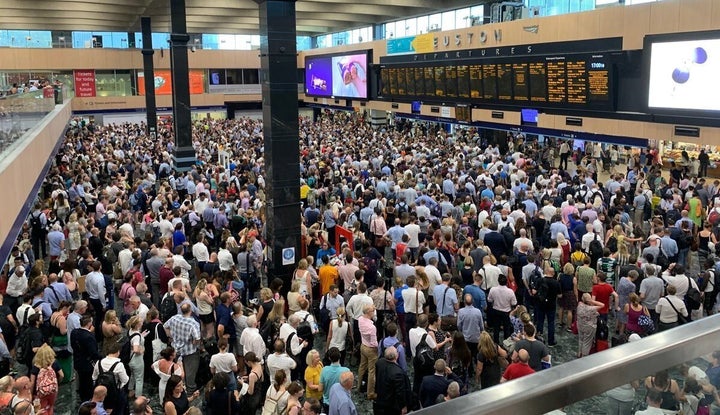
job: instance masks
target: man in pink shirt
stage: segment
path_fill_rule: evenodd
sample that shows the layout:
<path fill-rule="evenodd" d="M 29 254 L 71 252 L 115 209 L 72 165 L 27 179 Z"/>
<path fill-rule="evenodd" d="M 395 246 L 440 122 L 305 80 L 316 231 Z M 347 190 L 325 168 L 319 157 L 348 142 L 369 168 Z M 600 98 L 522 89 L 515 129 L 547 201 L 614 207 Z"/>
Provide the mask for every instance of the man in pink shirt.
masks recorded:
<path fill-rule="evenodd" d="M 375 308 L 373 304 L 368 304 L 363 307 L 363 314 L 358 320 L 359 329 L 361 337 L 361 357 L 358 375 L 361 381 L 367 371 L 367 400 L 376 400 L 375 386 L 376 364 L 378 357 L 378 347 L 377 332 L 373 320 L 375 312 Z"/>

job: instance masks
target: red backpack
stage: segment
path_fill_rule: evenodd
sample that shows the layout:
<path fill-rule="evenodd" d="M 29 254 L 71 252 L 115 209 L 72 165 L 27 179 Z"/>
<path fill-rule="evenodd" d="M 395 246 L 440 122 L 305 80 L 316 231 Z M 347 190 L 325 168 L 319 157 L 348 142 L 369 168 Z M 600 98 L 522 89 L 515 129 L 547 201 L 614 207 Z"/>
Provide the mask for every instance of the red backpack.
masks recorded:
<path fill-rule="evenodd" d="M 40 369 L 36 382 L 36 388 L 38 397 L 43 398 L 57 394 L 58 390 L 58 386 L 57 375 L 52 367 Z"/>

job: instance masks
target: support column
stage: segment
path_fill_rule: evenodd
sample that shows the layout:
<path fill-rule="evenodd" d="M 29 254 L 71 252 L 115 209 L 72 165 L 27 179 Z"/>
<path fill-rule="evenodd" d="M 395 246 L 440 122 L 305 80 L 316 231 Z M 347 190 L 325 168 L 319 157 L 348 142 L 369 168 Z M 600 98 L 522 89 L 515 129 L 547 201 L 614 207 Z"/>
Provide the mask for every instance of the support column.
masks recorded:
<path fill-rule="evenodd" d="M 296 19 L 295 0 L 255 0 L 259 3 L 261 55 L 261 77 L 263 104 L 264 155 L 266 175 L 266 219 L 264 235 L 268 244 L 268 279 L 279 278 L 285 280 L 284 291 L 289 289 L 292 271 L 300 257 L 299 144 L 296 36 Z M 295 248 L 295 263 L 283 266 L 283 248 Z"/>
<path fill-rule="evenodd" d="M 142 51 L 143 59 L 144 83 L 145 89 L 145 98 L 147 122 L 147 132 L 150 137 L 156 137 L 157 131 L 157 122 L 156 99 L 154 84 L 154 64 L 153 59 L 154 51 L 152 43 L 151 21 L 151 17 L 141 17 L 141 22 L 143 47 Z"/>
<path fill-rule="evenodd" d="M 177 171 L 187 171 L 195 164 L 196 158 L 195 152 L 192 146 L 192 133 L 188 61 L 188 53 L 187 46 L 189 39 L 187 32 L 185 0 L 170 0 L 171 18 L 170 51 L 172 82 L 173 121 L 175 139 L 174 160 L 174 166 Z"/>
<path fill-rule="evenodd" d="M 370 123 L 372 128 L 376 130 L 383 127 L 387 126 L 387 112 L 380 110 L 370 110 Z"/>

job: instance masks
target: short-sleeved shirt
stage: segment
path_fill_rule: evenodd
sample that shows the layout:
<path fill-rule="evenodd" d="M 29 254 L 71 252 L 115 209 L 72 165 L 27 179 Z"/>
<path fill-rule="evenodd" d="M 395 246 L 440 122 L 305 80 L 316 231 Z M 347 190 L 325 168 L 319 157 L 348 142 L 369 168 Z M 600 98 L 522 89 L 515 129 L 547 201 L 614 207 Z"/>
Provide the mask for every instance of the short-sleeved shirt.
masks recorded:
<path fill-rule="evenodd" d="M 439 316 L 452 316 L 455 312 L 454 305 L 458 303 L 457 294 L 453 288 L 443 284 L 441 284 L 434 287 L 433 294 L 437 308 L 437 312 Z"/>
<path fill-rule="evenodd" d="M 190 317 L 186 317 L 181 315 L 175 315 L 168 320 L 164 325 L 170 331 L 174 346 L 178 355 L 183 356 L 189 355 L 195 353 L 198 349 L 198 348 L 194 341 L 198 341 L 201 339 L 200 330 L 200 325 L 197 321 Z"/>
<path fill-rule="evenodd" d="M 603 307 L 598 310 L 600 314 L 608 314 L 609 310 L 609 300 L 614 290 L 611 285 L 604 283 L 606 284 L 597 284 L 593 286 L 592 291 L 592 296 L 595 297 L 596 301 L 599 301 L 603 303 Z"/>
<path fill-rule="evenodd" d="M 509 365 L 504 372 L 503 377 L 507 380 L 511 380 L 516 379 L 536 372 L 527 364 L 521 363 L 517 362 L 519 363 L 514 363 Z"/>
<path fill-rule="evenodd" d="M 529 365 L 533 370 L 538 371 L 542 370 L 542 359 L 549 355 L 549 349 L 544 343 L 538 340 L 531 341 L 526 339 L 522 339 L 515 343 L 515 351 L 518 352 L 522 349 L 526 350 L 530 356 Z"/>
<path fill-rule="evenodd" d="M 228 334 L 230 339 L 234 339 L 237 337 L 234 323 L 232 317 L 232 311 L 227 306 L 223 304 L 219 304 L 215 309 L 216 313 L 217 323 L 219 325 L 223 325 L 224 329 L 224 334 Z"/>

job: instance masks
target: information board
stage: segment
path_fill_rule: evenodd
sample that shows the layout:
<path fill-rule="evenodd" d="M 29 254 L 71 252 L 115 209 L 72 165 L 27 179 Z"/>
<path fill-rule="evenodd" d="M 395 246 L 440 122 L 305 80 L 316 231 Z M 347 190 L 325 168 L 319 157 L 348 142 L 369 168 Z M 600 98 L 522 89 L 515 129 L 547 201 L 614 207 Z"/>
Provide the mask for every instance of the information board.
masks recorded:
<path fill-rule="evenodd" d="M 497 83 L 498 79 L 497 74 L 497 64 L 486 64 L 482 66 L 483 94 L 484 99 L 489 100 L 497 100 L 498 96 L 497 87 Z"/>
<path fill-rule="evenodd" d="M 528 63 L 516 63 L 512 65 L 514 82 L 513 83 L 513 99 L 516 101 L 529 101 L 529 92 Z"/>

